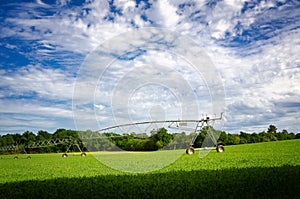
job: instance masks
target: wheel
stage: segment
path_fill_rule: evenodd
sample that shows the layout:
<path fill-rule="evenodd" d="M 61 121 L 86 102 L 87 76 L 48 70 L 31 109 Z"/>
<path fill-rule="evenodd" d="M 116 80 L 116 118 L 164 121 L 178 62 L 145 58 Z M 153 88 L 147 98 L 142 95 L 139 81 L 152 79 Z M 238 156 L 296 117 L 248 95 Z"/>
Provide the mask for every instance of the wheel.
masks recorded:
<path fill-rule="evenodd" d="M 216 148 L 217 152 L 224 152 L 224 148 L 223 144 L 218 144 Z"/>
<path fill-rule="evenodd" d="M 186 154 L 191 155 L 195 153 L 195 152 L 194 148 L 190 146 L 190 148 L 189 146 L 186 150 Z"/>
<path fill-rule="evenodd" d="M 82 157 L 85 157 L 86 155 L 85 151 L 84 153 L 83 151 L 81 154 Z"/>
<path fill-rule="evenodd" d="M 69 154 L 65 153 L 61 156 L 64 158 L 68 157 L 68 155 Z"/>

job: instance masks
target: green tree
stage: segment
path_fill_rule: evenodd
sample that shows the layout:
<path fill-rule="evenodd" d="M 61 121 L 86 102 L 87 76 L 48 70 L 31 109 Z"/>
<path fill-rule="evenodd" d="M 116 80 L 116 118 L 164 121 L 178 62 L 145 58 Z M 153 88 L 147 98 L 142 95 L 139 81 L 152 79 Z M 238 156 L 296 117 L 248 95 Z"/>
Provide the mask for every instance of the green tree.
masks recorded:
<path fill-rule="evenodd" d="M 228 136 L 225 131 L 222 131 L 220 134 L 218 141 L 224 143 L 222 144 L 226 145 L 228 141 Z"/>
<path fill-rule="evenodd" d="M 289 133 L 287 139 L 295 139 L 296 135 L 293 133 Z"/>
<path fill-rule="evenodd" d="M 27 131 L 23 133 L 21 138 L 21 142 L 24 144 L 28 144 L 32 143 L 36 141 L 36 135 L 33 133 L 29 131 Z"/>
<path fill-rule="evenodd" d="M 251 136 L 251 143 L 256 143 L 260 142 L 260 139 L 258 134 L 254 133 L 252 133 Z"/>
<path fill-rule="evenodd" d="M 234 143 L 234 136 L 233 135 L 229 133 L 227 136 L 227 145 L 233 145 Z"/>
<path fill-rule="evenodd" d="M 288 136 L 287 134 L 280 132 L 276 134 L 277 139 L 280 140 L 286 140 Z"/>
<path fill-rule="evenodd" d="M 155 142 L 157 149 L 159 149 L 163 147 L 168 145 L 172 140 L 173 138 L 172 134 L 169 134 L 165 128 L 160 128 L 157 133 L 158 134 L 155 134 L 151 137 Z"/>
<path fill-rule="evenodd" d="M 240 144 L 240 136 L 236 134 L 230 134 L 228 135 L 228 139 L 231 145 L 231 142 L 233 146 L 234 145 Z"/>
<path fill-rule="evenodd" d="M 12 135 L 11 134 L 7 134 L 7 135 L 2 136 L 2 142 L 3 146 L 8 146 L 16 144 L 15 143 L 15 142 Z"/>
<path fill-rule="evenodd" d="M 274 125 L 269 125 L 269 127 L 267 131 L 267 133 L 274 134 L 278 133 L 277 132 L 277 127 Z"/>
<path fill-rule="evenodd" d="M 196 148 L 200 148 L 202 145 L 205 138 L 207 134 L 207 131 L 203 130 L 205 131 L 201 131 L 198 135 L 194 143 L 194 147 Z"/>
<path fill-rule="evenodd" d="M 240 143 L 242 144 L 251 143 L 251 135 L 247 133 L 241 131 L 240 134 Z"/>
<path fill-rule="evenodd" d="M 52 138 L 52 134 L 51 134 L 46 131 L 40 130 L 39 132 L 38 130 L 37 136 L 37 140 L 48 140 Z"/>
<path fill-rule="evenodd" d="M 234 143 L 235 145 L 240 144 L 240 136 L 235 134 L 234 137 Z"/>
<path fill-rule="evenodd" d="M 260 141 L 261 142 L 269 142 L 270 140 L 270 138 L 269 138 L 267 133 L 264 131 L 259 133 Z"/>
<path fill-rule="evenodd" d="M 79 138 L 78 132 L 73 130 L 59 129 L 57 129 L 55 133 L 53 135 L 54 138 L 62 138 L 66 139 L 75 138 Z"/>
<path fill-rule="evenodd" d="M 182 133 L 177 133 L 173 134 L 173 139 L 169 148 L 170 149 L 183 149 L 187 148 L 188 145 L 190 141 L 189 135 L 188 137 L 185 132 L 180 132 Z"/>
<path fill-rule="evenodd" d="M 18 145 L 21 144 L 22 136 L 23 135 L 17 134 L 12 134 L 14 140 L 14 144 Z"/>

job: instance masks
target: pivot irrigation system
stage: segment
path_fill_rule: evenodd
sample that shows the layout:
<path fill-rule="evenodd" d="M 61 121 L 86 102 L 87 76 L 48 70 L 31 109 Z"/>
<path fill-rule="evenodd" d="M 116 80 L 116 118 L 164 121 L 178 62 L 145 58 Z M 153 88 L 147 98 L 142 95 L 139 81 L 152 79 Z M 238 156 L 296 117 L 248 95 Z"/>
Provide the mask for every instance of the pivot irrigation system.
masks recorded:
<path fill-rule="evenodd" d="M 67 145 L 67 149 L 65 153 L 62 154 L 62 157 L 68 157 L 68 153 L 71 147 L 72 146 L 76 146 L 81 153 L 80 155 L 84 157 L 85 155 L 86 157 L 86 153 L 82 151 L 79 145 L 79 143 L 80 139 L 64 139 L 57 138 L 53 139 L 50 139 L 33 142 L 27 145 L 13 145 L 0 147 L 0 151 L 6 151 L 23 152 L 26 154 L 28 154 L 26 150 L 26 149 L 43 148 L 60 145 Z M 16 156 L 15 155 L 14 159 L 18 159 L 20 157 Z M 27 156 L 28 159 L 32 158 L 30 157 L 32 156 Z"/>
<path fill-rule="evenodd" d="M 71 139 L 61 139 L 57 138 L 55 139 L 43 140 L 31 143 L 27 145 L 12 145 L 0 147 L 0 151 L 4 152 L 5 151 L 12 151 L 16 152 L 19 151 L 23 151 L 26 155 L 27 153 L 26 149 L 40 148 L 61 145 L 67 145 L 67 150 L 61 156 L 65 158 L 68 157 L 68 153 L 71 147 L 72 146 L 76 146 L 81 153 L 80 156 L 84 157 L 87 154 L 80 148 L 79 144 L 81 140 L 94 139 L 108 139 L 111 137 L 101 135 L 100 132 L 104 132 L 113 129 L 117 129 L 123 127 L 127 127 L 139 125 L 143 125 L 148 124 L 148 125 L 157 124 L 168 124 L 168 128 L 179 129 L 186 129 L 188 123 L 194 123 L 196 124 L 195 128 L 189 130 L 194 130 L 195 134 L 190 141 L 189 145 L 186 149 L 186 154 L 190 155 L 194 154 L 196 150 L 215 150 L 218 152 L 224 152 L 224 147 L 222 143 L 218 143 L 216 136 L 212 131 L 207 131 L 207 134 L 212 142 L 214 146 L 199 148 L 194 148 L 194 144 L 199 133 L 201 133 L 202 129 L 206 126 L 210 127 L 214 121 L 218 120 L 222 120 L 223 113 L 221 113 L 220 117 L 211 118 L 207 116 L 205 118 L 197 120 L 169 120 L 151 121 L 131 123 L 112 126 L 101 129 L 96 132 L 101 136 L 90 137 L 86 137 L 82 136 L 80 140 L 75 138 Z M 20 157 L 16 156 L 13 158 L 17 159 Z M 32 156 L 27 156 L 28 160 Z"/>
<path fill-rule="evenodd" d="M 98 132 L 100 132 L 118 128 L 139 125 L 148 124 L 169 123 L 168 128 L 181 129 L 182 129 L 187 126 L 188 123 L 196 123 L 196 127 L 193 129 L 196 134 L 191 140 L 188 147 L 186 149 L 186 154 L 187 154 L 191 155 L 195 153 L 195 150 L 212 150 L 216 149 L 217 152 L 224 152 L 224 146 L 222 143 L 218 143 L 215 134 L 211 131 L 206 132 L 213 143 L 213 147 L 194 148 L 194 144 L 198 135 L 202 131 L 203 127 L 208 126 L 212 126 L 212 123 L 217 120 L 222 120 L 223 114 L 222 112 L 219 117 L 209 118 L 211 117 L 206 116 L 205 118 L 197 120 L 168 120 L 152 121 L 140 122 L 124 124 L 108 127 L 99 130 Z"/>

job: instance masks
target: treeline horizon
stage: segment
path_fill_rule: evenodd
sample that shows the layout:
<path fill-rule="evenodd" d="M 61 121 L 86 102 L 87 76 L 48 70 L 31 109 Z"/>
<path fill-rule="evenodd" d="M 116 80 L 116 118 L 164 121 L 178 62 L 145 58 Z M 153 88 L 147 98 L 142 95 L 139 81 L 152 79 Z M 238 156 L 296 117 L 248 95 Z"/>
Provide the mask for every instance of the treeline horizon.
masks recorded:
<path fill-rule="evenodd" d="M 67 130 L 62 128 L 58 129 L 52 134 L 46 131 L 40 130 L 37 134 L 27 131 L 22 134 L 8 134 L 0 136 L 0 149 L 7 146 L 18 146 L 21 148 L 36 142 L 53 139 L 67 139 L 76 141 L 72 144 L 68 143 L 64 144 L 59 144 L 46 147 L 26 148 L 26 152 L 30 153 L 34 153 L 67 152 L 65 151 L 74 152 L 78 151 L 78 146 L 84 151 L 107 151 L 111 150 L 142 151 L 153 151 L 161 149 L 184 149 L 189 146 L 189 144 L 193 137 L 197 136 L 193 146 L 197 148 L 213 144 L 215 142 L 205 143 L 207 141 L 206 137 L 208 132 L 209 132 L 218 138 L 217 142 L 225 145 L 232 145 L 252 143 L 277 141 L 295 139 L 300 139 L 300 133 L 290 133 L 286 130 L 279 131 L 275 125 L 269 125 L 268 129 L 259 133 L 249 133 L 241 131 L 239 134 L 231 134 L 224 131 L 212 129 L 214 128 L 210 126 L 203 127 L 201 132 L 197 135 L 197 133 L 192 133 L 186 134 L 186 132 L 176 133 L 169 134 L 166 128 L 161 128 L 155 131 L 151 131 L 149 136 L 145 133 L 137 133 L 133 132 L 129 134 L 125 134 L 121 135 L 116 133 L 110 132 L 103 133 L 102 135 L 108 139 L 102 140 L 104 139 L 81 140 L 79 134 L 91 136 L 94 132 L 90 130 L 85 131 Z M 0 151 L 0 154 L 13 153 L 17 151 Z"/>

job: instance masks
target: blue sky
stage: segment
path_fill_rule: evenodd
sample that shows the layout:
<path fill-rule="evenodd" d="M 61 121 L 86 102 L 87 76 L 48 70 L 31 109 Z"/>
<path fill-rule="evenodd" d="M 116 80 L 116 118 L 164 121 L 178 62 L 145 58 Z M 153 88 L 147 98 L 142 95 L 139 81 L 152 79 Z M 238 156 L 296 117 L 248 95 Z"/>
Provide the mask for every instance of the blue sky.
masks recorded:
<path fill-rule="evenodd" d="M 52 132 L 59 128 L 75 129 L 86 128 L 95 130 L 128 121 L 132 122 L 153 119 L 175 119 L 217 114 L 215 109 L 218 104 L 213 102 L 214 89 L 206 73 L 213 69 L 202 70 L 202 76 L 194 76 L 195 71 L 187 58 L 189 51 L 181 57 L 170 49 L 177 45 L 188 51 L 181 40 L 177 41 L 172 36 L 176 35 L 188 38 L 192 47 L 201 48 L 207 57 L 200 57 L 211 61 L 210 65 L 218 74 L 216 78 L 224 90 L 224 104 L 217 111 L 224 110 L 225 114 L 223 129 L 234 134 L 240 131 L 259 132 L 268 128 L 269 124 L 275 124 L 279 130 L 286 129 L 290 132 L 300 133 L 299 121 L 300 113 L 300 2 L 291 0 L 265 1 L 226 0 L 204 1 L 167 0 L 153 1 L 74 1 L 64 0 L 10 1 L 0 2 L 0 134 L 44 130 Z M 173 39 L 164 40 L 150 49 L 150 39 L 143 41 L 146 36 L 141 34 L 146 27 L 160 29 Z M 110 65 L 100 65 L 108 52 L 116 57 Z M 96 75 L 88 80 L 82 75 L 85 71 Z M 77 88 L 83 83 L 92 83 L 94 87 Z M 195 109 L 199 110 L 188 116 L 181 113 Z M 127 40 L 134 32 L 138 32 L 137 37 Z M 80 118 L 75 105 L 80 104 Z M 139 47 L 138 40 L 147 45 Z M 152 37 L 161 34 L 154 31 Z M 120 45 L 126 41 L 128 46 Z M 89 123 L 94 119 L 98 123 Z M 132 51 L 127 47 L 134 46 Z"/>

